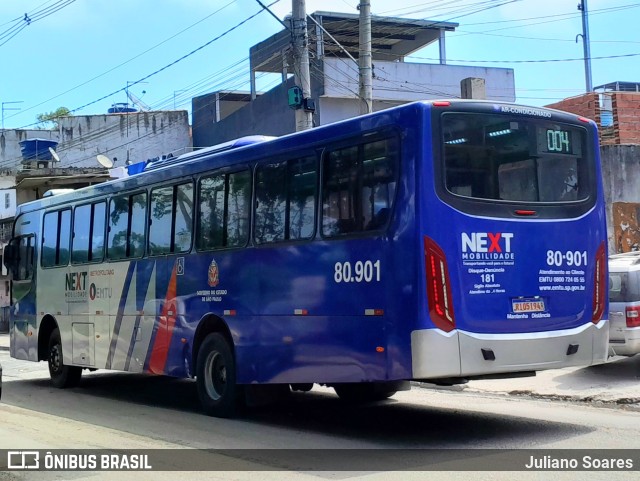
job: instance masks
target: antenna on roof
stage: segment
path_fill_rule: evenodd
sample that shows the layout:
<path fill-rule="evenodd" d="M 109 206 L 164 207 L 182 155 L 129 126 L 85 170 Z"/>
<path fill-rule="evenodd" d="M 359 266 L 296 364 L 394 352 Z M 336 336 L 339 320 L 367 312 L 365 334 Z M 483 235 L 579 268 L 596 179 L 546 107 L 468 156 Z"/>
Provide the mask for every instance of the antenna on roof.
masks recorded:
<path fill-rule="evenodd" d="M 53 147 L 49 147 L 48 149 L 54 161 L 58 162 L 60 161 L 60 157 L 59 156 Z"/>
<path fill-rule="evenodd" d="M 113 167 L 113 161 L 106 156 L 99 153 L 96 157 L 99 164 L 108 169 Z"/>
<path fill-rule="evenodd" d="M 140 109 L 142 111 L 149 111 L 152 109 L 138 97 L 134 95 L 134 94 L 127 90 L 126 94 L 133 104 L 137 105 Z M 147 92 L 143 91 L 143 94 Z"/>

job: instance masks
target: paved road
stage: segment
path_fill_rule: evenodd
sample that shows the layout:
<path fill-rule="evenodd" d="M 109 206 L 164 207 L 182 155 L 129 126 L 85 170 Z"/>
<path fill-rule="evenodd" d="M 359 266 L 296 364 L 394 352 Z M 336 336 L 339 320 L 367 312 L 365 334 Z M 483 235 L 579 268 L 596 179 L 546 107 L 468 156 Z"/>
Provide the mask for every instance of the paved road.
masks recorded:
<path fill-rule="evenodd" d="M 0 412 L 0 449 L 186 449 L 353 449 L 411 449 L 450 448 L 464 454 L 473 449 L 585 449 L 598 454 L 604 449 L 634 448 L 640 454 L 640 411 L 625 406 L 552 401 L 465 390 L 418 389 L 398 394 L 392 401 L 363 407 L 352 407 L 340 402 L 330 390 L 320 388 L 308 393 L 297 393 L 289 402 L 250 411 L 242 419 L 224 420 L 206 417 L 199 413 L 195 386 L 192 381 L 151 376 L 98 372 L 85 376 L 80 387 L 68 391 L 50 388 L 45 363 L 27 363 L 9 359 L 7 350 L 0 350 L 0 360 L 8 369 Z M 412 471 L 383 473 L 381 468 L 368 472 L 305 472 L 293 462 L 293 471 L 281 472 L 263 471 L 279 463 L 259 456 L 256 460 L 231 459 L 257 471 L 210 472 L 96 473 L 0 473 L 0 481 L 47 481 L 56 479 L 159 480 L 191 479 L 276 480 L 365 478 L 377 481 L 448 480 L 506 480 L 515 477 L 511 472 L 457 472 L 456 462 L 441 463 L 442 472 L 420 471 L 422 460 L 398 451 Z M 516 476 L 521 480 L 548 479 L 550 474 L 557 480 L 582 479 L 637 480 L 637 472 L 580 473 L 542 473 L 520 472 Z M 328 451 L 317 451 L 319 457 Z"/>
<path fill-rule="evenodd" d="M 584 368 L 570 368 L 540 372 L 534 377 L 516 379 L 472 381 L 465 385 L 451 387 L 452 391 L 462 391 L 481 392 L 517 396 L 527 395 L 538 398 L 569 400 L 594 405 L 618 405 L 640 409 L 640 355 L 628 358 L 619 356 L 612 358 L 605 364 Z M 19 374 L 23 377 L 32 371 L 39 372 L 45 368 L 44 363 L 20 363 Z M 15 372 L 12 367 L 16 361 L 8 359 L 3 363 L 6 379 L 11 379 Z M 9 350 L 9 335 L 0 333 L 0 352 Z"/>

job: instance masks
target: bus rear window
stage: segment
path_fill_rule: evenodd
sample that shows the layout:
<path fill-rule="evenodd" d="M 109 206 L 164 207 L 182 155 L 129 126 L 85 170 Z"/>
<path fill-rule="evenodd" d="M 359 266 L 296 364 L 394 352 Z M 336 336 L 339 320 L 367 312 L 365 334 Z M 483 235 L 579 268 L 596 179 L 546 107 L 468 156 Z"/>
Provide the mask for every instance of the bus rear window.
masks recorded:
<path fill-rule="evenodd" d="M 581 127 L 550 121 L 500 115 L 468 113 L 444 113 L 442 119 L 445 183 L 447 191 L 455 195 L 472 198 L 518 202 L 551 203 L 580 201 L 589 198 L 592 189 L 590 169 L 586 150 L 586 131 Z"/>

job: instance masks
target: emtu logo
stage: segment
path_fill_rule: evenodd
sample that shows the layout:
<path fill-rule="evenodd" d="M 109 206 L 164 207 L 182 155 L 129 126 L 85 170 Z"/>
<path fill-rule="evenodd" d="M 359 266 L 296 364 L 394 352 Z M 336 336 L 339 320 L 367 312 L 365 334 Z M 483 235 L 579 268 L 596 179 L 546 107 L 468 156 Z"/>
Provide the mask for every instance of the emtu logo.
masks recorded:
<path fill-rule="evenodd" d="M 511 241 L 514 237 L 514 233 L 496 232 L 498 233 L 479 232 L 468 234 L 462 232 L 462 249 L 463 253 L 471 252 L 474 253 L 511 253 Z"/>

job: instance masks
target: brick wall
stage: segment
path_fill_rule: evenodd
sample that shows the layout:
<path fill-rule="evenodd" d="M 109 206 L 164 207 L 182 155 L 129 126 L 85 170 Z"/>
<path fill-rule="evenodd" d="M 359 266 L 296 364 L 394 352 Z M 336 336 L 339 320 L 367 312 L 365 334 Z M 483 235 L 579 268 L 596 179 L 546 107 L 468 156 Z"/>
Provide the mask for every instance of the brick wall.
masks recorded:
<path fill-rule="evenodd" d="M 616 144 L 640 144 L 640 93 L 630 92 L 617 92 L 612 95 L 613 109 L 614 129 L 616 133 Z"/>
<path fill-rule="evenodd" d="M 594 92 L 574 97 L 568 98 L 556 103 L 545 106 L 547 107 L 573 113 L 593 120 L 600 126 L 600 116 L 599 95 Z"/>
<path fill-rule="evenodd" d="M 602 127 L 601 122 L 599 93 L 590 93 L 566 99 L 553 104 L 547 105 L 547 107 L 569 112 L 592 119 L 599 125 L 600 143 L 604 145 L 635 145 L 640 144 L 640 92 L 605 92 L 611 99 L 613 118 L 613 125 L 609 127 Z"/>

